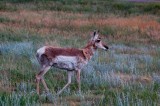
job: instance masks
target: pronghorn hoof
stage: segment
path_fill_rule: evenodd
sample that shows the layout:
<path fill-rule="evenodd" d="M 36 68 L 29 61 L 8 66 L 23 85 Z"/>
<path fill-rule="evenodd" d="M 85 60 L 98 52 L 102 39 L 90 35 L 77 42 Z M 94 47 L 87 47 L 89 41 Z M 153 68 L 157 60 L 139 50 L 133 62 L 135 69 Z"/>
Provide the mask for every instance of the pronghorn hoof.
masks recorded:
<path fill-rule="evenodd" d="M 82 91 L 77 91 L 77 94 L 76 95 L 82 99 L 84 99 L 84 95 L 80 92 Z"/>
<path fill-rule="evenodd" d="M 80 99 L 84 99 L 84 95 L 81 94 L 79 95 Z"/>
<path fill-rule="evenodd" d="M 45 93 L 48 94 L 51 92 L 49 90 L 45 90 Z"/>
<path fill-rule="evenodd" d="M 54 97 L 52 93 L 47 93 L 46 97 L 47 101 L 53 103 L 55 98 Z"/>
<path fill-rule="evenodd" d="M 36 78 L 36 79 L 33 81 L 37 83 L 37 82 L 41 80 Z"/>
<path fill-rule="evenodd" d="M 46 101 L 50 103 L 53 103 L 55 99 L 55 98 L 52 93 L 48 92 L 48 93 L 43 92 L 40 96 L 40 100 L 46 102 Z"/>
<path fill-rule="evenodd" d="M 58 97 L 60 94 L 58 93 L 54 96 Z"/>

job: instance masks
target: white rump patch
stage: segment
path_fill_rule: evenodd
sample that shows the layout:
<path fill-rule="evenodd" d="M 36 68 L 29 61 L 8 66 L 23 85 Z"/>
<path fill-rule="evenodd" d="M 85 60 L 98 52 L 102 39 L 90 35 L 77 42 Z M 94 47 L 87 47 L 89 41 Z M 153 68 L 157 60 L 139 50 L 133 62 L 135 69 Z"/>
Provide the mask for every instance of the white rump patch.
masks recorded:
<path fill-rule="evenodd" d="M 39 55 L 40 56 L 45 53 L 46 46 L 43 47 L 37 50 L 37 52 Z"/>

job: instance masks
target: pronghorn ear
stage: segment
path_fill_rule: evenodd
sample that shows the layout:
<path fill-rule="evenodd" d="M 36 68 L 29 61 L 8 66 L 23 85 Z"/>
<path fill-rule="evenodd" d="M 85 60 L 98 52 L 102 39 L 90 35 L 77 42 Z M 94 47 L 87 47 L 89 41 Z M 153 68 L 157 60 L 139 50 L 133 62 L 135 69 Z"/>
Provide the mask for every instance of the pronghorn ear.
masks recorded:
<path fill-rule="evenodd" d="M 96 31 L 93 32 L 93 38 L 96 34 Z"/>
<path fill-rule="evenodd" d="M 93 36 L 93 38 L 94 42 L 97 38 L 98 40 L 99 33 L 98 35 L 99 31 L 94 31 Z"/>
<path fill-rule="evenodd" d="M 92 34 L 91 41 L 96 41 L 94 40 L 98 39 L 98 35 L 99 31 L 94 30 L 94 32 Z"/>

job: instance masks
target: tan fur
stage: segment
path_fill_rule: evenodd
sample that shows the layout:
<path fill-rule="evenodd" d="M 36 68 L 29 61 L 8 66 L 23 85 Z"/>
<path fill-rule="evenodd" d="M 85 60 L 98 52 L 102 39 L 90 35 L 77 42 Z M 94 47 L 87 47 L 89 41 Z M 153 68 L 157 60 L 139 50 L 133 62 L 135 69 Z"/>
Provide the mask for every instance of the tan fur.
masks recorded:
<path fill-rule="evenodd" d="M 92 53 L 89 49 L 82 49 L 83 53 L 85 57 L 85 59 L 90 60 L 92 55 L 93 55 L 93 51 Z"/>
<path fill-rule="evenodd" d="M 52 59 L 59 55 L 70 56 L 78 56 L 84 59 L 85 59 L 85 57 L 82 50 L 81 50 L 74 48 L 55 48 L 50 46 L 48 47 L 47 47 L 44 54 L 46 55 L 48 59 Z"/>

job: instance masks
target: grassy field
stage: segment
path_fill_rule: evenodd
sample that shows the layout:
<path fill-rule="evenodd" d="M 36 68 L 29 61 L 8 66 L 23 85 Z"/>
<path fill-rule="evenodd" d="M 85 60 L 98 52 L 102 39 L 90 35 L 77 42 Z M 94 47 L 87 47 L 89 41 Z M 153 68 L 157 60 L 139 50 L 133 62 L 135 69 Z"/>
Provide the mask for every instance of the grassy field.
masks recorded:
<path fill-rule="evenodd" d="M 107 0 L 109 1 L 101 0 L 33 0 L 1 0 L 0 3 L 0 106 L 35 106 L 40 105 L 45 106 L 60 105 L 77 106 L 82 105 L 86 106 L 90 105 L 101 106 L 155 106 L 160 105 L 160 26 L 160 2 L 143 2 L 129 2 L 122 0 Z M 46 94 L 42 85 L 41 86 L 41 95 L 36 95 L 35 84 L 35 76 L 39 69 L 39 65 L 35 55 L 37 49 L 44 45 L 51 45 L 57 47 L 71 47 L 80 48 L 84 47 L 89 39 L 92 31 L 99 28 L 101 34 L 100 35 L 105 43 L 106 42 L 110 49 L 106 52 L 98 50 L 89 63 L 82 71 L 82 97 L 76 92 L 78 85 L 77 86 L 74 76 L 73 78 L 71 86 L 64 91 L 58 98 L 54 94 L 62 88 L 66 82 L 67 76 L 65 71 L 59 69 L 53 68 L 45 75 L 45 79 L 51 92 L 50 94 Z"/>

